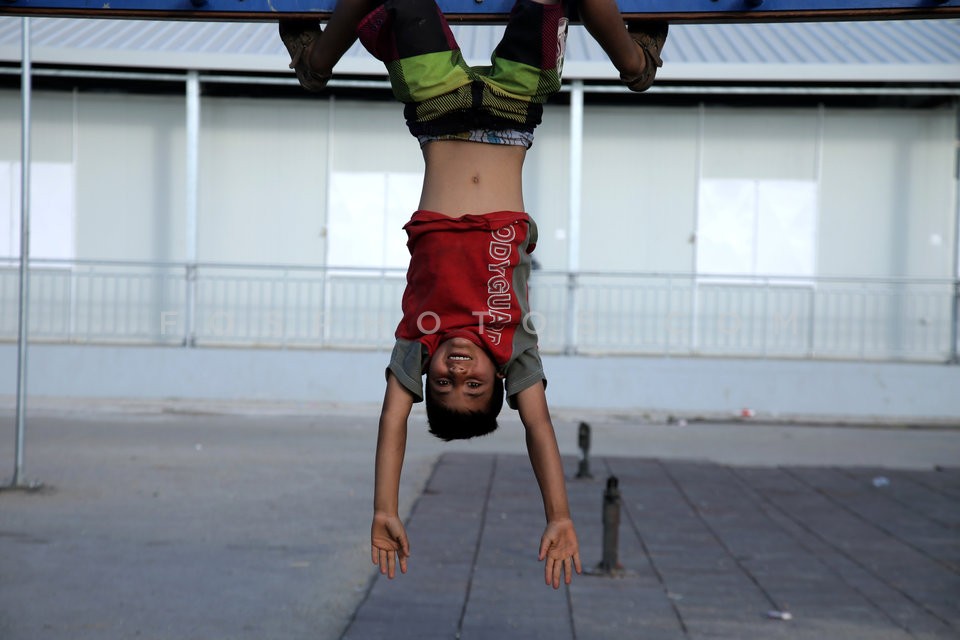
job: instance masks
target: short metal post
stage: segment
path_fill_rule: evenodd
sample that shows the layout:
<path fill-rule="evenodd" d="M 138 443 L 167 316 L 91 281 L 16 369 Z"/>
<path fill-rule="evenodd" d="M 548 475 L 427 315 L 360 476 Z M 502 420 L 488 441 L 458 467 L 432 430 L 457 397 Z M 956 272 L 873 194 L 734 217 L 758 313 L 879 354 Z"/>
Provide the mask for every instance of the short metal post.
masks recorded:
<path fill-rule="evenodd" d="M 607 484 L 603 496 L 603 510 L 602 515 L 603 535 L 602 559 L 598 568 L 601 572 L 609 574 L 621 571 L 622 567 L 618 560 L 618 544 L 620 517 L 621 499 L 616 476 L 610 476 L 607 480 Z"/>
<path fill-rule="evenodd" d="M 591 443 L 591 429 L 588 423 L 580 422 L 578 432 L 578 444 L 581 451 L 581 457 L 576 478 L 589 479 L 593 477 L 590 471 L 590 467 L 588 455 Z"/>

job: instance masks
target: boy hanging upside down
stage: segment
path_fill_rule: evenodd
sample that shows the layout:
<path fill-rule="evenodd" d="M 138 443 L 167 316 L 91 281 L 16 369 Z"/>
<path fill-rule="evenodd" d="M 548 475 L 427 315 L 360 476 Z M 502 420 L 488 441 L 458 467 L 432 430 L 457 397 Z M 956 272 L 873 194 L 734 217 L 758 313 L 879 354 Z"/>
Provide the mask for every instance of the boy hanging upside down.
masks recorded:
<path fill-rule="evenodd" d="M 547 523 L 538 554 L 545 562 L 545 581 L 555 588 L 581 570 L 578 542 L 569 510 L 561 461 L 545 395 L 546 384 L 529 309 L 527 286 L 538 229 L 524 209 L 521 179 L 523 162 L 548 97 L 559 90 L 567 25 L 563 6 L 554 1 L 517 0 L 489 67 L 468 67 L 441 11 L 433 0 L 340 0 L 323 34 L 317 22 L 280 21 L 280 34 L 292 58 L 291 65 L 304 88 L 319 91 L 325 86 L 333 67 L 358 36 L 365 47 L 386 65 L 395 97 L 405 104 L 404 114 L 411 133 L 418 138 L 426 165 L 419 208 L 405 226 L 411 256 L 396 342 L 386 374 L 387 384 L 380 417 L 371 544 L 372 562 L 391 578 L 407 569 L 410 546 L 398 512 L 398 494 L 409 416 L 413 402 L 425 401 L 430 431 L 444 440 L 470 438 L 494 431 L 504 399 L 518 411 L 525 429 L 527 449 L 541 491 Z M 626 29 L 614 0 L 579 0 L 579 17 L 610 57 L 630 90 L 645 91 L 653 82 L 666 34 L 666 25 Z"/>

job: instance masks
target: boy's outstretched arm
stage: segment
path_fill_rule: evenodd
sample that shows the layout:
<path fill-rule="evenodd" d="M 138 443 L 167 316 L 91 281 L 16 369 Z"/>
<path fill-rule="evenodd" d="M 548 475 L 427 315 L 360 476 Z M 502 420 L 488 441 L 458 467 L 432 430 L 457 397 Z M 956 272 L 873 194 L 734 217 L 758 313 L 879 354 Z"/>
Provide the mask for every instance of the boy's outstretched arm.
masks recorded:
<path fill-rule="evenodd" d="M 334 67 L 357 39 L 357 28 L 364 17 L 371 11 L 378 6 L 381 0 L 338 0 L 325 29 L 321 29 L 319 21 L 315 19 L 283 18 L 279 19 L 279 28 L 280 36 L 291 57 L 290 67 L 296 71 L 297 78 L 305 89 L 316 92 L 324 89 L 331 76 Z"/>
<path fill-rule="evenodd" d="M 570 514 L 561 459 L 545 396 L 544 384 L 539 383 L 517 393 L 517 405 L 525 430 L 528 453 L 541 491 L 547 523 L 540 545 L 539 560 L 545 560 L 545 582 L 557 589 L 563 574 L 566 585 L 571 583 L 573 570 L 582 573 L 578 541 Z"/>
<path fill-rule="evenodd" d="M 388 372 L 386 389 L 380 417 L 375 466 L 374 514 L 371 529 L 371 558 L 373 563 L 379 565 L 381 573 L 394 579 L 398 563 L 402 574 L 406 572 L 410 550 L 406 532 L 398 514 L 399 486 L 406 444 L 407 422 L 412 405 L 412 397 L 397 380 L 392 373 Z"/>

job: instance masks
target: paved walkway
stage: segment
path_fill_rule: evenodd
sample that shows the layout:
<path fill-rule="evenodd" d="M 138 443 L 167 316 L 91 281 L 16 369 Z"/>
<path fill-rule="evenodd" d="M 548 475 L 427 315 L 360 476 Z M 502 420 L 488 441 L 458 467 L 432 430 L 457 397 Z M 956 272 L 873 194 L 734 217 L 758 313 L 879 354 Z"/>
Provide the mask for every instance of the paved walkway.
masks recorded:
<path fill-rule="evenodd" d="M 267 407 L 166 404 L 106 406 L 80 402 L 42 406 L 35 400 L 27 432 L 27 479 L 40 479 L 48 488 L 40 493 L 0 492 L 0 639 L 13 640 L 392 640 L 462 637 L 467 640 L 724 638 L 757 639 L 958 638 L 960 626 L 960 431 L 785 426 L 752 424 L 655 425 L 630 416 L 594 415 L 594 480 L 568 482 L 586 569 L 601 558 L 600 504 L 607 475 L 619 477 L 623 503 L 619 535 L 623 577 L 576 576 L 570 589 L 547 589 L 535 554 L 543 524 L 542 508 L 515 414 L 507 414 L 498 433 L 475 442 L 447 446 L 426 434 L 419 412 L 412 417 L 400 502 L 413 545 L 409 573 L 391 582 L 373 576 L 368 545 L 377 408 Z M 569 478 L 576 472 L 577 415 L 554 417 Z M 12 411 L 0 412 L 0 470 L 6 483 L 13 459 Z M 767 619 L 769 610 L 790 611 L 791 621 Z"/>
<path fill-rule="evenodd" d="M 351 639 L 436 640 L 569 639 L 594 640 L 710 638 L 722 639 L 789 638 L 868 640 L 960 637 L 960 472 L 954 470 L 923 472 L 825 468 L 737 468 L 712 464 L 610 457 L 593 461 L 594 481 L 572 480 L 568 489 L 579 530 L 585 569 L 593 570 L 602 556 L 601 498 L 608 474 L 618 476 L 622 500 L 619 553 L 625 571 L 622 576 L 576 575 L 570 588 L 555 592 L 543 585 L 542 566 L 534 560 L 544 520 L 530 464 L 524 456 L 452 454 L 442 456 L 407 525 L 412 545 L 409 572 L 393 581 L 378 577 L 343 638 Z M 790 621 L 771 618 L 771 612 L 790 612 Z"/>

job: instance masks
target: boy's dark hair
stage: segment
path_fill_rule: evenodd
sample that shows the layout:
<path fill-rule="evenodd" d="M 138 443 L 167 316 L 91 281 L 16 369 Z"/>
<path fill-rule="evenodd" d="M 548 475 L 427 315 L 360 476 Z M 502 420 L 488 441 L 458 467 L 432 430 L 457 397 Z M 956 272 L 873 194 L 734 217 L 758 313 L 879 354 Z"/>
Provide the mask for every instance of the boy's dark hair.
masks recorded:
<path fill-rule="evenodd" d="M 503 380 L 498 377 L 494 379 L 492 396 L 488 405 L 484 410 L 469 412 L 462 412 L 449 409 L 434 399 L 431 393 L 429 384 L 425 385 L 425 405 L 430 433 L 446 442 L 459 439 L 468 439 L 489 434 L 498 428 L 497 418 L 502 408 L 505 394 Z"/>

